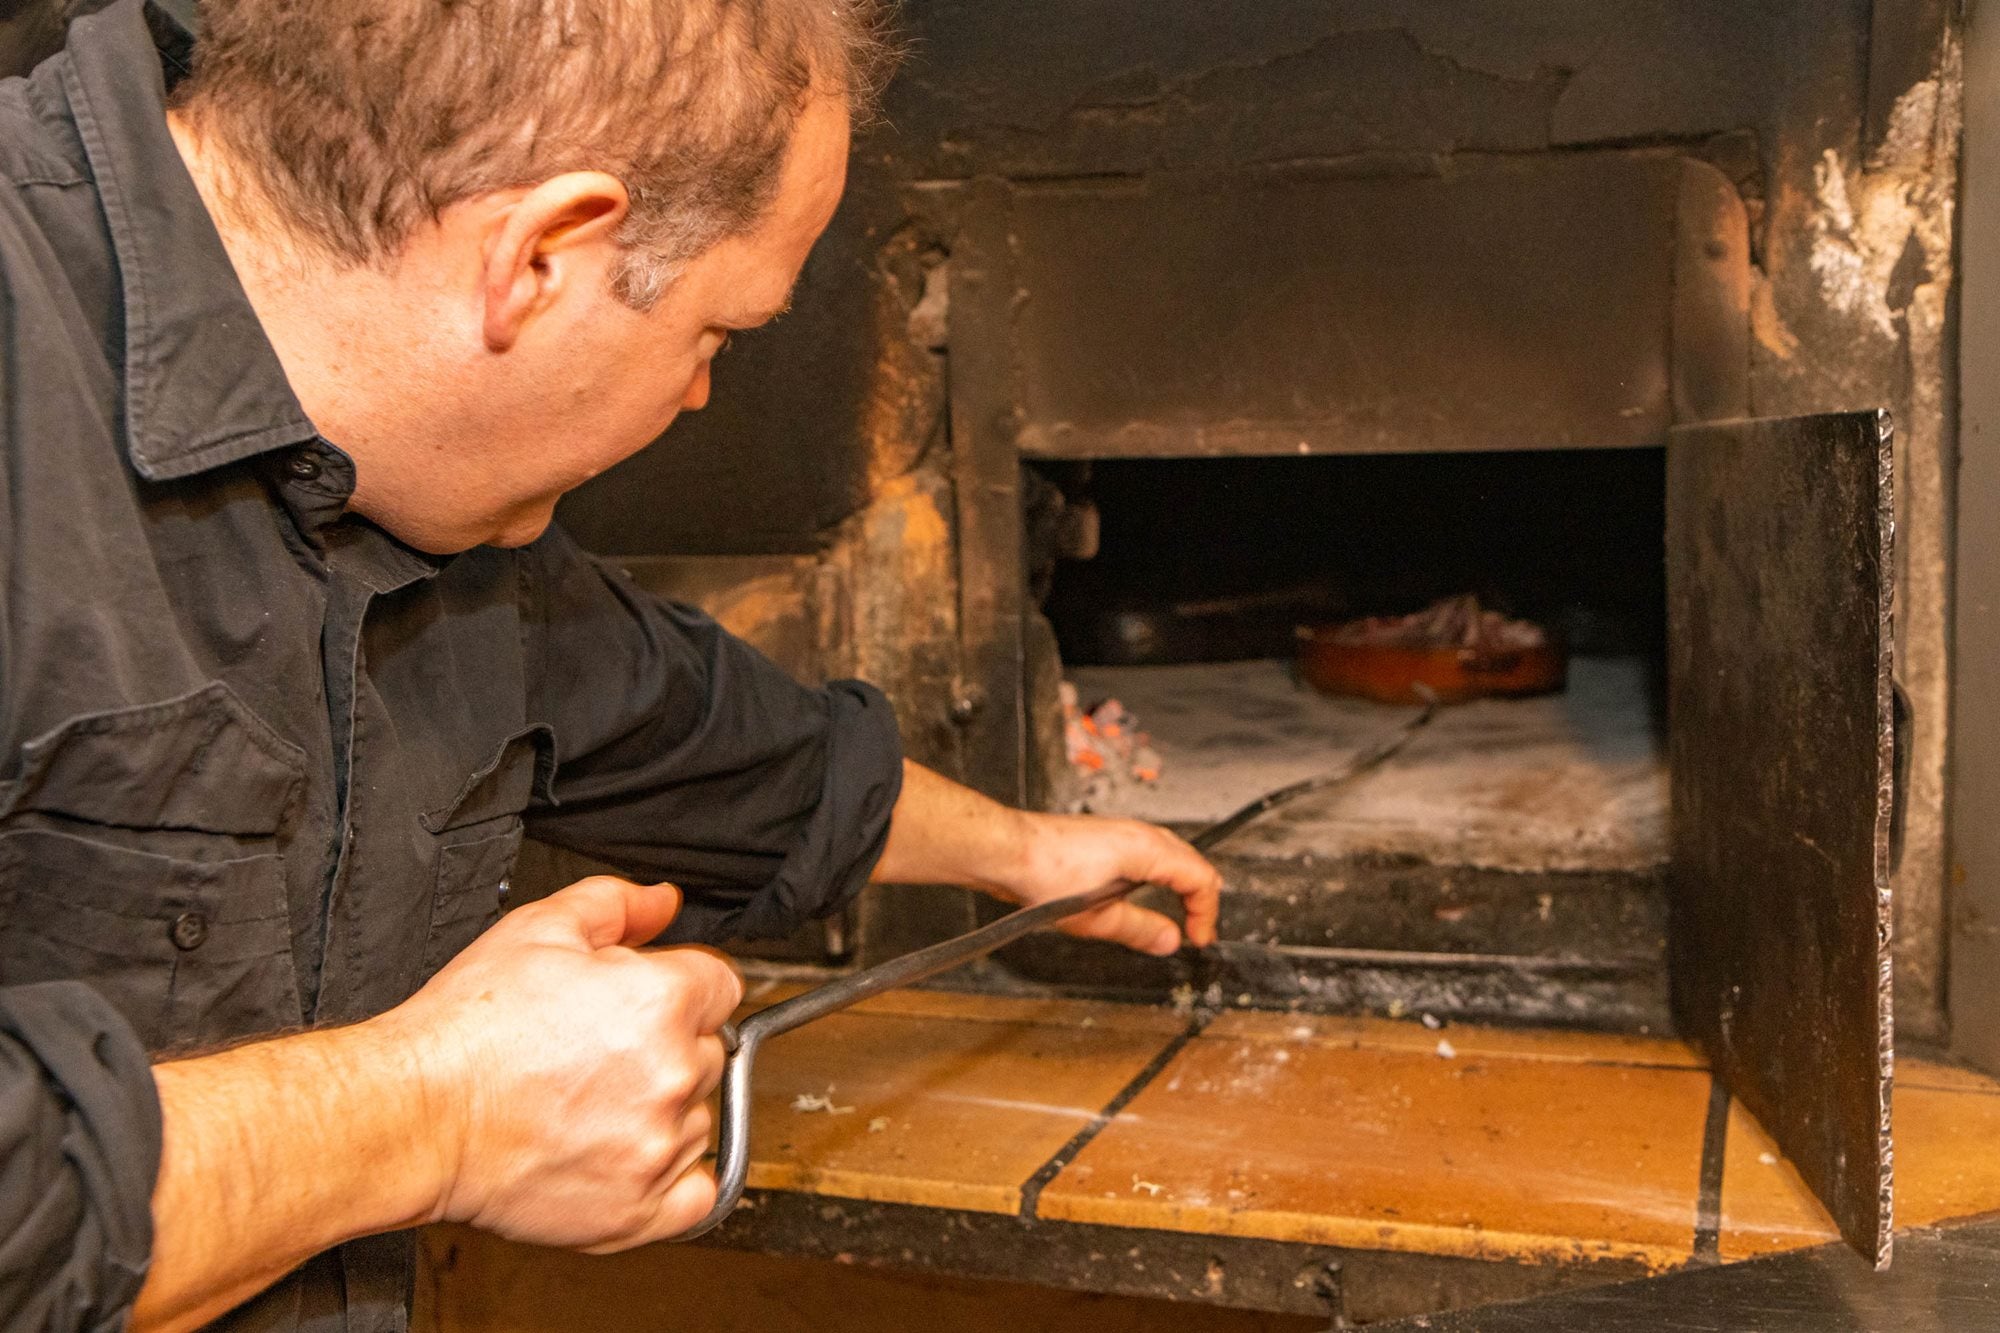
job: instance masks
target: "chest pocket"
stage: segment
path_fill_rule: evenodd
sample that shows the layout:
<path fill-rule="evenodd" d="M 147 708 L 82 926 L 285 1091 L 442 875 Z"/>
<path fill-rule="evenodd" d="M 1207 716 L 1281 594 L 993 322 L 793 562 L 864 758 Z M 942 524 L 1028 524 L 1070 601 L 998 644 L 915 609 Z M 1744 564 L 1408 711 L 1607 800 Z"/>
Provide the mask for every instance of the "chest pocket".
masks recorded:
<path fill-rule="evenodd" d="M 303 796 L 304 758 L 219 682 L 168 702 L 80 716 L 24 746 L 15 779 L 0 784 L 0 985 L 69 979 L 83 980 L 107 996 L 154 1052 L 214 1045 L 301 1022 L 279 839 Z"/>
<path fill-rule="evenodd" d="M 422 980 L 427 980 L 497 920 L 505 904 L 511 874 L 523 837 L 523 814 L 537 792 L 546 794 L 554 768 L 554 732 L 545 725 L 535 725 L 504 740 L 492 758 L 467 779 L 451 803 L 422 817 L 423 826 L 438 838 L 431 918 L 423 959 Z"/>

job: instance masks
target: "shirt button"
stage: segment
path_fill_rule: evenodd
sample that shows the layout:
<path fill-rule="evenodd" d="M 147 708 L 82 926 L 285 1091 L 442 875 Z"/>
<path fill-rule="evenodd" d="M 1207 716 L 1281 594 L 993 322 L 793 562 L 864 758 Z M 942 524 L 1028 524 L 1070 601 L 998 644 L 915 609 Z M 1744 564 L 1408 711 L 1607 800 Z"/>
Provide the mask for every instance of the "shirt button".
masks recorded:
<path fill-rule="evenodd" d="M 170 927 L 170 938 L 175 947 L 183 951 L 191 951 L 200 947 L 208 937 L 209 924 L 204 914 L 197 911 L 189 911 L 181 914 L 175 918 Z"/>
<path fill-rule="evenodd" d="M 287 468 L 291 476 L 302 481 L 310 481 L 319 477 L 322 469 L 320 463 L 308 454 L 300 453 L 291 456 L 287 463 Z"/>

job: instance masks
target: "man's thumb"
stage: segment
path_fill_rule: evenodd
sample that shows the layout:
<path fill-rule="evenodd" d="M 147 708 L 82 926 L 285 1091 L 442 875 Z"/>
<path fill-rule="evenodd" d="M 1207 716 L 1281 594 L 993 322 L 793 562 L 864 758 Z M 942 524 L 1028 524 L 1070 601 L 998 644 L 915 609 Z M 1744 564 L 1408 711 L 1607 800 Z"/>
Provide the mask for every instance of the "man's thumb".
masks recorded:
<path fill-rule="evenodd" d="M 667 928 L 679 911 L 682 899 L 681 890 L 669 883 L 642 885 L 608 876 L 596 876 L 577 882 L 549 901 L 553 904 L 559 898 L 575 911 L 585 939 L 591 948 L 604 948 L 616 945 L 635 947 L 650 943 Z"/>

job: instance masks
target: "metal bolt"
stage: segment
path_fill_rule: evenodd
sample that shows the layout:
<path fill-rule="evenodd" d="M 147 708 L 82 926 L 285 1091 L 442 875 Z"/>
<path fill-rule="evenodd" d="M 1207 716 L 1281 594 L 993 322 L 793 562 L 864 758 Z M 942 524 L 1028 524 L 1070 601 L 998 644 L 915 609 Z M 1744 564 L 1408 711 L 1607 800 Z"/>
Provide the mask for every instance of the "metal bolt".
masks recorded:
<path fill-rule="evenodd" d="M 976 690 L 969 690 L 953 699 L 949 711 L 951 719 L 957 725 L 964 726 L 974 721 L 983 710 L 985 702 L 983 694 Z"/>

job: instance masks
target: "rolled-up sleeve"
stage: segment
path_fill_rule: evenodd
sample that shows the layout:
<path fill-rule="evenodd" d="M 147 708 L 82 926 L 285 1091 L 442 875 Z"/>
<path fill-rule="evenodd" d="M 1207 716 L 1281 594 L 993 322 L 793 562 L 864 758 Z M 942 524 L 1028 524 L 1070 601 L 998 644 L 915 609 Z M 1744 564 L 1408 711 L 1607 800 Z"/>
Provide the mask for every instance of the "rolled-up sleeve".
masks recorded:
<path fill-rule="evenodd" d="M 806 688 L 699 611 L 648 594 L 623 573 L 583 553 L 558 529 L 523 553 L 531 707 L 554 730 L 557 758 L 550 799 L 529 813 L 530 835 L 644 876 L 674 881 L 687 896 L 669 939 L 714 941 L 779 935 L 842 906 L 860 889 L 881 853 L 901 781 L 901 748 L 892 708 L 875 688 L 853 680 Z"/>
<path fill-rule="evenodd" d="M 59 982 L 0 989 L 0 1327 L 63 1330 L 121 1330 L 145 1276 L 153 1239 L 151 1204 L 161 1153 L 160 1112 L 148 1058 L 128 1026 L 97 993 L 81 983 Z"/>

